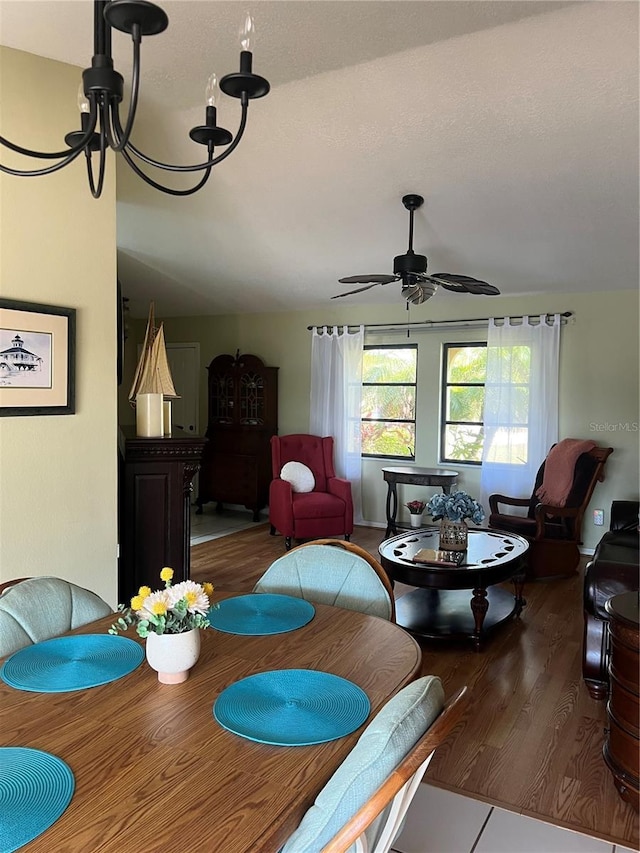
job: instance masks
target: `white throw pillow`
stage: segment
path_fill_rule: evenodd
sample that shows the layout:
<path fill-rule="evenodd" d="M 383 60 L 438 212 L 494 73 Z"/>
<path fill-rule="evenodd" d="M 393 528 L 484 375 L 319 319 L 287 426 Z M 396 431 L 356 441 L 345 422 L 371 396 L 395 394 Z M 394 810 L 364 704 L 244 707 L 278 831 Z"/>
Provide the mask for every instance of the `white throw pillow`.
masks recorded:
<path fill-rule="evenodd" d="M 315 479 L 312 471 L 304 464 L 292 461 L 284 465 L 280 473 L 280 478 L 290 483 L 294 492 L 301 493 L 305 493 L 313 491 L 315 484 Z"/>

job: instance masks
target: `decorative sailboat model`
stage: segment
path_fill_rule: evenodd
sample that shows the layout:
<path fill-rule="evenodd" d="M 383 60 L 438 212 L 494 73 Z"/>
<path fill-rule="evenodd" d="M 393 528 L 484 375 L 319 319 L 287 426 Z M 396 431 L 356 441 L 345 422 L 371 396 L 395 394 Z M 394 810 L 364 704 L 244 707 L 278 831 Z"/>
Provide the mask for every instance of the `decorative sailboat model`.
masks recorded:
<path fill-rule="evenodd" d="M 179 398 L 175 390 L 167 357 L 163 326 L 155 327 L 154 303 L 151 302 L 142 351 L 136 369 L 129 394 L 129 401 L 136 409 L 137 435 L 148 437 L 158 437 L 171 433 L 171 400 Z"/>

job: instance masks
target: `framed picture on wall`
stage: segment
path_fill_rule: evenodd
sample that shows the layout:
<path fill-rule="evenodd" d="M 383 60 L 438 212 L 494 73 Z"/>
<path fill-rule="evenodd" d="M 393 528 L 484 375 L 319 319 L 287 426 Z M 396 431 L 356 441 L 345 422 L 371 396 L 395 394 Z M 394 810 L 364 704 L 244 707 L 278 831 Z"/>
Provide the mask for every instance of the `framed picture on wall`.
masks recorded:
<path fill-rule="evenodd" d="M 75 309 L 6 299 L 0 299 L 0 416 L 58 415 L 75 413 Z"/>

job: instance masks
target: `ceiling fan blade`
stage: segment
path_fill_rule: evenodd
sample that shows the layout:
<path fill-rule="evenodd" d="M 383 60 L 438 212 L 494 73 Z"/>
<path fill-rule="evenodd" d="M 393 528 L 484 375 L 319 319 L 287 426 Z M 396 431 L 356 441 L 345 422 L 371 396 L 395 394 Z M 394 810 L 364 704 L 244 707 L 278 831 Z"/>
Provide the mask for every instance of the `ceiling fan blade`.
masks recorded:
<path fill-rule="evenodd" d="M 372 287 L 377 286 L 378 282 L 375 282 L 364 287 L 358 288 L 345 293 L 338 294 L 331 297 L 331 299 L 340 298 L 355 294 L 361 292 L 365 291 L 372 288 Z"/>
<path fill-rule="evenodd" d="M 468 291 L 473 294 L 482 295 L 500 295 L 500 291 L 496 286 L 482 282 L 477 284 L 470 284 L 466 286 Z"/>
<path fill-rule="evenodd" d="M 499 289 L 492 285 L 484 281 L 468 276 L 446 273 L 433 273 L 429 275 L 430 279 L 444 288 L 453 292 L 464 293 L 464 292 L 479 295 L 500 295 Z"/>
<path fill-rule="evenodd" d="M 351 276 L 339 279 L 339 282 L 347 284 L 360 283 L 364 284 L 369 283 L 382 284 L 386 284 L 394 282 L 398 280 L 398 277 L 394 275 L 379 275 L 374 274 L 370 275 Z"/>

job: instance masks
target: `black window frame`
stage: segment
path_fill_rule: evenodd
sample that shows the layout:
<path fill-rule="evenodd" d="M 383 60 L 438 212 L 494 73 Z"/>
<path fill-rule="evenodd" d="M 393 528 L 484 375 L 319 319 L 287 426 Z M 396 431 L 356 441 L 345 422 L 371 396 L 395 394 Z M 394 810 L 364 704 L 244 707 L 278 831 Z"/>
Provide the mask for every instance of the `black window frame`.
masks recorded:
<path fill-rule="evenodd" d="M 417 406 L 418 384 L 418 343 L 413 344 L 371 344 L 363 346 L 363 350 L 390 350 L 399 349 L 416 351 L 416 359 L 415 382 L 411 383 L 407 382 L 398 383 L 390 382 L 379 383 L 362 381 L 362 387 L 414 387 L 414 420 L 379 418 L 368 418 L 360 417 L 360 424 L 367 423 L 387 423 L 414 424 L 414 438 L 417 430 Z M 409 455 L 403 455 L 377 454 L 361 452 L 361 458 L 415 461 L 415 440 L 414 442 L 413 453 Z"/>
<path fill-rule="evenodd" d="M 449 387 L 486 387 L 486 382 L 470 382 L 466 383 L 458 382 L 448 382 L 448 353 L 450 349 L 459 349 L 463 347 L 487 347 L 487 341 L 480 341 L 470 342 L 465 341 L 461 342 L 444 343 L 442 354 L 441 393 L 440 418 L 440 462 L 443 463 L 460 465 L 461 464 L 481 467 L 482 461 L 453 459 L 446 456 L 445 452 L 446 444 L 446 428 L 450 425 L 468 425 L 484 427 L 484 421 L 455 421 L 447 419 L 447 394 Z"/>

